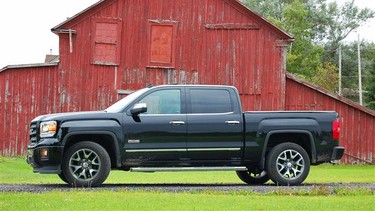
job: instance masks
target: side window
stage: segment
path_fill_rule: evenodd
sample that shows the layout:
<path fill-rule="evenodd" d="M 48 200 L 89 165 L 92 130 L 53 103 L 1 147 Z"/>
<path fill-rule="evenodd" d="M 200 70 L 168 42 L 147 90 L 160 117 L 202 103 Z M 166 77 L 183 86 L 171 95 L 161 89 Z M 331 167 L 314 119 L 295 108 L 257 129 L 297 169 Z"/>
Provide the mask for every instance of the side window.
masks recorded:
<path fill-rule="evenodd" d="M 177 90 L 162 90 L 156 91 L 148 95 L 139 101 L 139 103 L 146 103 L 147 105 L 147 112 L 143 114 L 180 114 L 181 112 L 181 95 L 180 90 L 176 89 Z"/>
<path fill-rule="evenodd" d="M 216 89 L 218 90 L 213 89 L 209 90 L 197 89 L 192 89 L 191 91 L 190 89 L 191 108 L 191 112 L 194 113 L 222 113 L 231 112 L 233 111 L 231 97 L 230 98 L 230 94 L 227 90 L 221 89 Z"/>

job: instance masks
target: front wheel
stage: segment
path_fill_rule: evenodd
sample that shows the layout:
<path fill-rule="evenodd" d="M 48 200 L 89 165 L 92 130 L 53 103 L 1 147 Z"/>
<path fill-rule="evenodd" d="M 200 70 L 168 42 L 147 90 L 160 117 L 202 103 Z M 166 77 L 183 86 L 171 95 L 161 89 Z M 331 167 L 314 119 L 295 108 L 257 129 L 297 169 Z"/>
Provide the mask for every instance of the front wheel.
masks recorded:
<path fill-rule="evenodd" d="M 310 159 L 307 153 L 301 146 L 294 143 L 286 142 L 288 143 L 283 143 L 276 146 L 268 153 L 266 161 L 266 166 L 267 172 L 270 178 L 275 184 L 280 185 L 299 185 L 305 180 L 309 173 L 310 167 Z"/>
<path fill-rule="evenodd" d="M 261 173 L 253 173 L 249 171 L 237 171 L 237 176 L 244 182 L 251 185 L 260 185 L 266 183 L 269 179 L 268 175 L 267 175 L 266 171 L 262 171 Z"/>
<path fill-rule="evenodd" d="M 96 143 L 92 142 L 79 142 L 68 149 L 64 156 L 62 167 L 63 173 L 68 183 L 74 186 L 81 187 L 92 187 L 101 185 L 105 180 L 108 176 L 111 168 L 111 163 L 110 158 L 106 150 L 100 145 Z"/>

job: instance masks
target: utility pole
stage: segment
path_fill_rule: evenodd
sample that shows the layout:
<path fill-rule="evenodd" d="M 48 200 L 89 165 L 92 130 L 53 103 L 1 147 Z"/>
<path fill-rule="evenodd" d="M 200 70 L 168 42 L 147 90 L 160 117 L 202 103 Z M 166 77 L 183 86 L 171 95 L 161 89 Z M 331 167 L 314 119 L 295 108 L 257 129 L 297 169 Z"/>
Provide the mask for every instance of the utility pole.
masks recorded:
<path fill-rule="evenodd" d="M 341 43 L 339 46 L 339 95 L 342 95 L 342 56 L 341 47 Z"/>
<path fill-rule="evenodd" d="M 360 105 L 363 105 L 362 94 L 362 80 L 361 63 L 360 46 L 360 36 L 358 33 L 358 72 L 359 88 L 359 101 Z"/>

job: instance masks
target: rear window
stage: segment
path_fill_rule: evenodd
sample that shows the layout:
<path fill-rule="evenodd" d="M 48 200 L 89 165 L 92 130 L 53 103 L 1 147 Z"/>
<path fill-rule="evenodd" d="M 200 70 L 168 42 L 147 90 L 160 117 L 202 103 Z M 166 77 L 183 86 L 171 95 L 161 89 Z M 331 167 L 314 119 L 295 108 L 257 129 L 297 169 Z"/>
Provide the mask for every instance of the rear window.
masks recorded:
<path fill-rule="evenodd" d="M 191 113 L 224 113 L 231 112 L 233 111 L 231 98 L 230 95 L 229 91 L 224 89 L 192 89 L 191 91 L 190 89 L 191 109 Z"/>

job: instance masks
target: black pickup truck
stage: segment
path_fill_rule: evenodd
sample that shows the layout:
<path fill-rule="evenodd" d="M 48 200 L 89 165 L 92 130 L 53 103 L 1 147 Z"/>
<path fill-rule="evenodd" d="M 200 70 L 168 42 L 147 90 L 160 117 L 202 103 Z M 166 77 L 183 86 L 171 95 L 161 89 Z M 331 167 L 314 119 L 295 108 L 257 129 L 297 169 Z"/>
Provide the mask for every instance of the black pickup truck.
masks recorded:
<path fill-rule="evenodd" d="M 99 186 L 105 181 L 111 169 L 118 169 L 136 172 L 177 171 L 222 171 L 227 170 L 236 171 L 239 178 L 247 184 L 262 184 L 270 180 L 279 185 L 300 185 L 309 174 L 310 166 L 341 159 L 345 149 L 339 146 L 340 127 L 337 112 L 242 112 L 240 99 L 236 88 L 231 86 L 183 85 L 165 85 L 149 88 L 144 88 L 129 95 L 103 111 L 62 113 L 39 116 L 30 122 L 30 138 L 26 158 L 27 162 L 33 167 L 34 172 L 58 174 L 63 181 L 75 186 Z"/>

